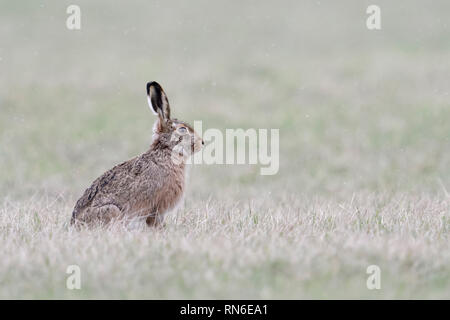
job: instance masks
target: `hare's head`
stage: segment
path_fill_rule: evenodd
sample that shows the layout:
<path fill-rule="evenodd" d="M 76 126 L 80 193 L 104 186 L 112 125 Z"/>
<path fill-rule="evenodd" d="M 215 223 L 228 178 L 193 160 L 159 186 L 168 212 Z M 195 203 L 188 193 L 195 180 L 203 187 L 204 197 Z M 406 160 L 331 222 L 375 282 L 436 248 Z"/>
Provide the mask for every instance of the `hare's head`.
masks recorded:
<path fill-rule="evenodd" d="M 188 123 L 175 119 L 170 118 L 170 107 L 168 99 L 163 89 L 158 83 L 153 81 L 147 83 L 147 97 L 150 108 L 154 114 L 158 116 L 153 128 L 153 140 L 152 144 L 156 147 L 168 149 L 181 156 L 184 158 L 200 150 L 204 143 L 202 139 Z"/>

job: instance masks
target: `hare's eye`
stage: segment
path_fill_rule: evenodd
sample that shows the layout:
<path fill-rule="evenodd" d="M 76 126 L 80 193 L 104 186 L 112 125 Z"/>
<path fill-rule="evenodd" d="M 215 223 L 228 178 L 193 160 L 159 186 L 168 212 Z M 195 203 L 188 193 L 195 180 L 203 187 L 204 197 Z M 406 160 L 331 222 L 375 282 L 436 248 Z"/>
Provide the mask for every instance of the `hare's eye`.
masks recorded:
<path fill-rule="evenodd" d="M 178 130 L 179 133 L 185 134 L 187 132 L 187 128 L 185 127 L 179 127 Z"/>

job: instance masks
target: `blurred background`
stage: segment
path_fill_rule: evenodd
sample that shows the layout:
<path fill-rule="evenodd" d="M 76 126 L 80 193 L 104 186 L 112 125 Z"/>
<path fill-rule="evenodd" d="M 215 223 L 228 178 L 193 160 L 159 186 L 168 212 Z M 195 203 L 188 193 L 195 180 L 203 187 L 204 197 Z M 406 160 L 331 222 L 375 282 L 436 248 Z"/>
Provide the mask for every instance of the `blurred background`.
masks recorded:
<path fill-rule="evenodd" d="M 3 197 L 27 197 L 38 192 L 78 197 L 94 178 L 113 165 L 145 151 L 149 146 L 154 118 L 147 106 L 144 87 L 147 81 L 156 80 L 162 84 L 168 94 L 175 117 L 188 121 L 203 120 L 203 128 L 280 128 L 280 170 L 276 176 L 259 176 L 259 166 L 196 166 L 191 173 L 191 196 L 245 197 L 266 192 L 318 193 L 337 196 L 358 191 L 441 191 L 440 182 L 450 185 L 450 95 L 450 34 L 448 21 L 449 1 L 376 1 L 381 8 L 382 30 L 372 32 L 366 28 L 366 7 L 374 1 L 284 1 L 276 3 L 265 1 L 199 1 L 194 5 L 185 1 L 76 1 L 81 9 L 81 30 L 66 29 L 66 9 L 73 1 L 35 1 L 21 2 L 1 1 L 0 30 L 0 190 Z"/>

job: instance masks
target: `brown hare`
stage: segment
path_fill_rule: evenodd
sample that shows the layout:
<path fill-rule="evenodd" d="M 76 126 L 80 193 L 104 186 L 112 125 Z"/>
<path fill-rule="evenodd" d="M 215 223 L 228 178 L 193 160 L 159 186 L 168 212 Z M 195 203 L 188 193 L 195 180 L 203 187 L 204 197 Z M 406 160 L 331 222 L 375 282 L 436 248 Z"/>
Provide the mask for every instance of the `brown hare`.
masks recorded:
<path fill-rule="evenodd" d="M 181 199 L 184 190 L 185 178 L 185 159 L 201 149 L 204 143 L 201 137 L 197 135 L 188 123 L 170 118 L 170 106 L 166 95 L 161 86 L 156 82 L 149 82 L 146 87 L 149 107 L 158 117 L 154 125 L 152 143 L 148 151 L 116 166 L 106 172 L 94 181 L 77 202 L 72 214 L 71 224 L 80 224 L 89 225 L 95 223 L 106 224 L 113 220 L 133 218 L 145 218 L 148 226 L 157 226 L 161 224 L 165 213 L 174 208 Z"/>

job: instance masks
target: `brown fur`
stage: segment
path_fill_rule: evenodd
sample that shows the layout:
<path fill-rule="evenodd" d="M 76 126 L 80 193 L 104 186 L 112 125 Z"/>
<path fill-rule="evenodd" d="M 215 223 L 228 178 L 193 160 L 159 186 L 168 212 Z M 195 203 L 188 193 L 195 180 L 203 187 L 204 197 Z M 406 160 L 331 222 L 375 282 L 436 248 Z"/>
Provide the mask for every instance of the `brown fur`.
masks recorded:
<path fill-rule="evenodd" d="M 163 220 L 164 214 L 174 208 L 183 195 L 185 180 L 185 161 L 173 161 L 174 158 L 185 160 L 186 154 L 173 151 L 175 147 L 185 138 L 192 144 L 185 150 L 187 154 L 198 151 L 203 143 L 190 126 L 184 122 L 170 119 L 170 109 L 167 98 L 159 85 L 154 82 L 156 88 L 150 91 L 150 95 L 156 90 L 161 89 L 157 93 L 162 96 L 162 104 L 154 107 L 159 117 L 154 127 L 153 141 L 149 150 L 141 155 L 115 166 L 96 179 L 77 202 L 73 211 L 71 223 L 79 222 L 84 224 L 101 223 L 105 224 L 117 219 L 143 217 L 149 226 L 158 226 Z M 181 126 L 187 127 L 186 134 L 178 134 L 177 129 Z"/>

